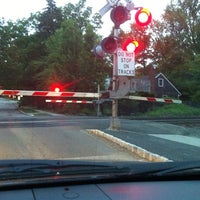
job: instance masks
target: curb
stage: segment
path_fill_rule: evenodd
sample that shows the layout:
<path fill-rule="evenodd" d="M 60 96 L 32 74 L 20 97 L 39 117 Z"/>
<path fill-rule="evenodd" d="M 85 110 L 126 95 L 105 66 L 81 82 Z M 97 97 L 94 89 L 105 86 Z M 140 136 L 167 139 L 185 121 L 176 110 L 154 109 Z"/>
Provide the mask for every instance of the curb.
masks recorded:
<path fill-rule="evenodd" d="M 126 142 L 125 141 L 113 136 L 106 133 L 102 131 L 95 129 L 87 129 L 88 133 L 97 135 L 117 144 L 126 149 L 136 154 L 140 157 L 152 162 L 165 162 L 172 161 L 165 157 L 161 156 L 157 154 L 155 154 L 144 149 L 133 144 Z"/>

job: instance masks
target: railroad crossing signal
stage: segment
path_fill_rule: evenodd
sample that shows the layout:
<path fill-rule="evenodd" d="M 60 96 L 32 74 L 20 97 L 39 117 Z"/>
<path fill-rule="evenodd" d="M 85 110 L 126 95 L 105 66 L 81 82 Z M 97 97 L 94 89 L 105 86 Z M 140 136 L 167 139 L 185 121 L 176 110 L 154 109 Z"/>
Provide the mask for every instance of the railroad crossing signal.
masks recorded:
<path fill-rule="evenodd" d="M 119 76 L 119 70 L 117 73 L 117 67 L 121 66 L 120 65 L 119 58 L 117 54 L 116 53 L 118 48 L 121 47 L 121 38 L 119 38 L 119 31 L 120 25 L 129 20 L 130 20 L 130 14 L 131 10 L 137 10 L 136 14 L 135 15 L 135 20 L 137 24 L 141 26 L 145 26 L 149 24 L 151 21 L 152 17 L 151 13 L 147 9 L 140 7 L 135 7 L 131 0 L 126 0 L 127 3 L 125 7 L 121 4 L 118 4 L 119 1 L 115 0 L 107 0 L 108 3 L 100 10 L 100 14 L 103 15 L 112 8 L 110 15 L 110 17 L 114 24 L 115 25 L 114 30 L 114 34 L 104 39 L 103 40 L 100 45 L 98 45 L 92 50 L 97 56 L 102 58 L 107 53 L 113 55 L 113 78 L 112 91 L 116 92 L 117 90 L 117 76 Z M 118 119 L 118 100 L 113 98 L 112 103 L 112 117 L 110 125 L 111 130 L 112 129 L 119 129 L 120 127 L 120 123 Z M 130 42 L 125 46 L 125 50 L 128 51 L 132 51 L 132 53 L 138 48 L 139 44 L 136 40 Z M 129 68 L 129 62 L 128 63 L 123 63 L 123 69 L 121 70 L 125 73 L 131 70 L 122 70 L 125 69 Z M 122 58 L 121 62 L 122 61 L 126 60 L 126 58 Z M 135 70 L 131 71 L 133 72 L 131 75 L 134 75 L 134 71 Z M 127 60 L 129 61 L 129 58 Z"/>
<path fill-rule="evenodd" d="M 135 7 L 131 0 L 126 0 L 127 4 L 126 6 L 116 4 L 120 1 L 112 0 L 107 0 L 110 10 L 112 8 L 110 15 L 110 17 L 114 24 L 116 30 L 119 29 L 120 25 L 129 20 L 130 20 L 130 14 L 131 10 L 136 10 L 135 17 L 135 22 L 140 26 L 147 26 L 152 20 L 152 15 L 150 11 L 146 8 L 140 7 Z M 123 50 L 131 52 L 135 52 L 136 50 L 139 46 L 140 45 L 138 41 L 132 38 L 130 39 L 126 39 L 125 43 L 122 38 L 120 38 L 115 35 L 111 35 L 105 38 L 104 38 L 100 44 L 95 46 L 92 51 L 97 57 L 102 58 L 107 54 L 115 54 L 118 47 L 123 49 Z"/>

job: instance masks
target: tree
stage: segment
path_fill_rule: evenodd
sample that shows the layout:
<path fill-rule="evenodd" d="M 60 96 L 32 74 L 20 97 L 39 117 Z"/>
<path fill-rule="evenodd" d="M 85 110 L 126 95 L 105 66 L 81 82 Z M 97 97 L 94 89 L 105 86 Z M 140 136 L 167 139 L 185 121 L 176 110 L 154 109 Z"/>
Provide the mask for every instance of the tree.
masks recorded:
<path fill-rule="evenodd" d="M 96 13 L 93 17 L 91 8 L 85 6 L 85 0 L 82 0 L 75 6 L 70 3 L 62 8 L 57 8 L 54 1 L 48 0 L 47 2 L 48 6 L 42 13 L 38 12 L 33 14 L 27 19 L 19 20 L 15 22 L 10 21 L 6 22 L 4 20 L 0 21 L 0 40 L 1 44 L 0 49 L 0 85 L 8 89 L 25 89 L 34 90 L 39 89 L 44 90 L 48 90 L 51 83 L 56 82 L 62 82 L 66 87 L 70 86 L 70 90 L 83 91 L 97 91 L 97 84 L 104 84 L 105 77 L 110 71 L 110 69 L 104 60 L 99 60 L 92 54 L 91 50 L 95 44 L 97 44 L 101 37 L 95 33 L 97 29 L 102 24 L 99 17 Z M 42 28 L 45 24 L 49 25 L 43 30 Z"/>
<path fill-rule="evenodd" d="M 62 13 L 61 9 L 56 7 L 56 4 L 54 0 L 46 0 L 47 2 L 47 6 L 45 10 L 41 14 L 39 18 L 39 23 L 38 27 L 40 34 L 40 35 L 42 39 L 46 39 L 51 35 L 60 27 L 62 20 Z"/>
<path fill-rule="evenodd" d="M 192 92 L 190 94 L 192 101 L 197 102 L 199 103 L 200 101 L 200 83 L 199 85 L 200 81 L 200 54 L 196 54 L 198 55 L 195 55 L 194 60 L 191 60 L 188 65 L 189 67 L 189 69 L 190 79 L 186 80 L 188 81 L 188 83 L 190 90 L 188 91 Z"/>
<path fill-rule="evenodd" d="M 198 91 L 200 89 L 195 85 L 199 85 L 199 82 L 197 70 L 197 63 L 200 48 L 199 44 L 200 40 L 200 26 L 199 28 L 200 20 L 200 2 L 197 0 L 174 0 L 167 6 L 163 15 L 162 21 L 154 21 L 151 26 L 152 34 L 152 50 L 151 54 L 152 62 L 157 68 L 169 77 L 176 86 L 183 93 L 182 98 L 189 100 L 199 99 Z"/>
<path fill-rule="evenodd" d="M 0 30 L 0 44 L 1 42 L 0 51 L 0 72 L 1 70 L 0 77 L 1 82 L 0 84 L 5 88 L 14 88 L 19 87 L 22 74 L 24 67 L 26 64 L 26 55 L 24 51 L 23 50 L 26 45 L 25 40 L 25 39 L 28 35 L 27 23 L 26 20 L 19 20 L 15 22 L 9 21 L 5 22 L 4 20 L 1 21 Z"/>
<path fill-rule="evenodd" d="M 91 16 L 91 9 L 86 7 L 82 4 L 86 1 L 81 1 L 75 6 L 70 3 L 64 8 L 64 19 L 62 23 L 60 28 L 51 36 L 50 36 L 46 42 L 47 55 L 44 63 L 45 69 L 38 74 L 37 76 L 40 81 L 40 86 L 44 85 L 47 90 L 51 84 L 60 81 L 63 85 L 70 86 L 70 90 L 83 91 L 96 91 L 97 87 L 97 83 L 103 85 L 108 68 L 103 60 L 97 60 L 93 54 L 92 54 L 91 50 L 96 43 L 99 37 L 95 32 L 98 25 L 94 27 L 90 22 Z M 82 81 L 85 84 L 81 84 Z M 99 24 L 98 20 L 96 23 Z M 75 84 L 68 84 L 73 83 Z"/>
<path fill-rule="evenodd" d="M 157 63 L 161 69 L 167 71 L 167 69 L 175 68 L 180 66 L 195 55 L 199 53 L 199 43 L 200 37 L 199 39 L 200 34 L 199 29 L 200 17 L 199 12 L 200 14 L 200 4 L 198 0 L 177 0 L 168 5 L 163 16 L 162 22 L 153 23 L 155 25 L 151 27 L 155 33 L 154 43 L 153 49 L 156 50 L 152 52 L 153 57 L 160 58 L 157 59 Z"/>

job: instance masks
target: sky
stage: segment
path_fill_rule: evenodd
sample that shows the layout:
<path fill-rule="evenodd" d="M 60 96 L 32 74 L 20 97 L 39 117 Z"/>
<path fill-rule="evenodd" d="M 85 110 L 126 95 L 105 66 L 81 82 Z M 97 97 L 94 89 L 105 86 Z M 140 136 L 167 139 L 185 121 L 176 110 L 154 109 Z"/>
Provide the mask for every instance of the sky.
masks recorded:
<path fill-rule="evenodd" d="M 42 9 L 46 7 L 46 0 L 0 0 L 1 5 L 0 8 L 0 18 L 4 17 L 7 21 L 9 19 L 13 20 L 20 19 L 24 17 L 26 18 L 29 17 L 30 13 L 34 13 L 38 11 L 42 11 Z M 133 0 L 135 6 L 141 6 L 149 9 L 151 12 L 154 19 L 159 19 L 159 18 L 163 12 L 163 11 L 166 6 L 171 0 Z M 101 31 L 100 29 L 100 34 L 104 35 L 109 34 L 112 26 L 112 22 L 110 18 L 109 12 L 102 17 L 103 25 Z M 92 7 L 94 12 L 98 12 L 103 6 L 107 4 L 107 0 L 87 0 L 87 5 L 91 7 Z M 53 0 L 55 1 L 57 6 L 63 6 L 68 3 L 70 2 L 74 4 L 75 4 L 80 0 Z M 125 0 L 120 0 L 120 2 L 125 2 Z M 124 29 L 126 29 L 127 28 L 124 24 Z"/>

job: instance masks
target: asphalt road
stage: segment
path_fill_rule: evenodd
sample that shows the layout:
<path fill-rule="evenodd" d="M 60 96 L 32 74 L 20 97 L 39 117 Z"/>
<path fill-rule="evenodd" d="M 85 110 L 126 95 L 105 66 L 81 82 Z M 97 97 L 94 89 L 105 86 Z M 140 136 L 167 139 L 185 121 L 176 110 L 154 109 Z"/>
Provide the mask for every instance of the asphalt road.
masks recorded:
<path fill-rule="evenodd" d="M 87 123 L 88 119 L 83 119 L 67 117 L 60 115 L 44 115 L 34 116 L 31 114 L 26 114 L 18 111 L 16 101 L 8 100 L 0 98 L 0 159 L 80 159 L 78 158 L 85 159 L 128 160 L 142 160 L 140 158 L 114 144 L 90 134 L 85 129 L 83 125 Z"/>
<path fill-rule="evenodd" d="M 116 137 L 127 143 L 133 144 L 140 148 L 144 149 L 151 153 L 159 155 L 174 161 L 193 160 L 200 160 L 200 128 L 198 120 L 188 120 L 186 124 L 184 124 L 182 119 L 179 124 L 177 120 L 166 121 L 154 120 L 136 120 L 120 119 L 121 125 L 121 129 L 117 131 L 113 131 L 108 129 L 110 122 L 110 118 L 102 117 L 69 116 L 45 113 L 37 115 L 31 113 L 27 114 L 19 112 L 17 109 L 16 102 L 12 101 L 5 101 L 4 99 L 0 99 L 0 158 L 4 159 L 11 158 L 44 158 L 49 159 L 68 158 L 103 159 L 141 160 L 132 153 L 126 151 L 114 143 L 110 140 L 108 141 L 87 132 L 86 129 L 97 129 L 104 132 L 109 135 Z"/>

